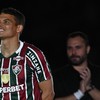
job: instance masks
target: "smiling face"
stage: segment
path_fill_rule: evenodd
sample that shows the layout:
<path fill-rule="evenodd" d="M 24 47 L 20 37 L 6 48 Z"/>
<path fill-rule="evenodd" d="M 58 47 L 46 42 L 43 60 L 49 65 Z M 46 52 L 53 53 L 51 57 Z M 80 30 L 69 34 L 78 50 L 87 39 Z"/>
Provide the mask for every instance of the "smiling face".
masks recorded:
<path fill-rule="evenodd" d="M 0 16 L 0 38 L 1 40 L 7 38 L 11 38 L 17 36 L 18 34 L 19 33 L 23 30 L 20 29 L 20 25 L 17 25 L 16 22 L 15 17 L 13 15 L 1 13 Z"/>
<path fill-rule="evenodd" d="M 81 37 L 79 36 L 75 36 L 77 37 L 70 38 L 68 39 L 67 44 L 67 53 L 68 57 L 72 64 L 73 65 L 78 65 L 82 64 L 86 59 L 87 61 L 87 54 L 89 53 L 90 47 L 85 44 L 85 40 Z"/>

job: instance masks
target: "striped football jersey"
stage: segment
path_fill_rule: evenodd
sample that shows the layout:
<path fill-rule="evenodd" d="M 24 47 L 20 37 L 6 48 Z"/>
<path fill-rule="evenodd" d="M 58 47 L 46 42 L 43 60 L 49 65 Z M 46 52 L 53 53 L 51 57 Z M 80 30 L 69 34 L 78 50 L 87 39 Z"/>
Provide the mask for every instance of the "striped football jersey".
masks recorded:
<path fill-rule="evenodd" d="M 41 89 L 40 91 L 38 83 L 51 78 L 51 73 L 49 65 L 46 59 L 46 58 L 41 50 L 33 45 L 25 42 L 20 41 L 20 46 L 16 52 L 11 55 L 11 56 L 7 58 L 2 55 L 1 50 L 0 53 L 0 100 L 41 100 Z"/>

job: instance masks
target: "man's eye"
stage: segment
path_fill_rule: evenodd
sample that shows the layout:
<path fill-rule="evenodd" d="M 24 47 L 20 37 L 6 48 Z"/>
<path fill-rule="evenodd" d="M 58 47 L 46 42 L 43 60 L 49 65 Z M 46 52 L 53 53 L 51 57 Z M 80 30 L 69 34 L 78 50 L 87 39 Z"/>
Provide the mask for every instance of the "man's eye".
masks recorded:
<path fill-rule="evenodd" d="M 75 47 L 78 49 L 79 49 L 82 47 L 80 46 Z"/>
<path fill-rule="evenodd" d="M 4 24 L 9 24 L 11 22 L 7 20 L 6 21 L 5 19 Z"/>
<path fill-rule="evenodd" d="M 67 50 L 71 50 L 72 48 L 71 47 L 67 47 Z"/>

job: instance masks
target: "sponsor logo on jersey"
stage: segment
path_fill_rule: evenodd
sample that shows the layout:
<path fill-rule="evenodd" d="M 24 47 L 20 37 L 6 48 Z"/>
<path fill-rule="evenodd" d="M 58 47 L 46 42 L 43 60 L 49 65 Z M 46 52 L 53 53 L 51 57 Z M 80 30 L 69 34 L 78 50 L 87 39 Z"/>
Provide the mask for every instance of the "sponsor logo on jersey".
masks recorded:
<path fill-rule="evenodd" d="M 28 56 L 32 61 L 34 64 L 38 74 L 40 74 L 42 72 L 41 69 L 40 63 L 38 59 L 34 53 L 30 51 L 29 50 L 27 54 Z"/>
<path fill-rule="evenodd" d="M 20 84 L 22 85 L 13 86 L 7 87 L 0 87 L 0 93 L 7 93 L 14 92 L 18 92 L 22 90 L 24 90 L 24 84 Z"/>

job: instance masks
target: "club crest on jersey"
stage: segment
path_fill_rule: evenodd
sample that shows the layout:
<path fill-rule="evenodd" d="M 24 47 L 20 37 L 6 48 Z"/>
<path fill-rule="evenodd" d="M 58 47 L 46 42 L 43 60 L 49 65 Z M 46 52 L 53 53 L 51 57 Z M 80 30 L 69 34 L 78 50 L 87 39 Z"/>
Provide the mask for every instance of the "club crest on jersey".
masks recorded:
<path fill-rule="evenodd" d="M 22 68 L 22 65 L 16 65 L 12 66 L 12 69 L 15 75 L 17 75 L 21 72 Z"/>

